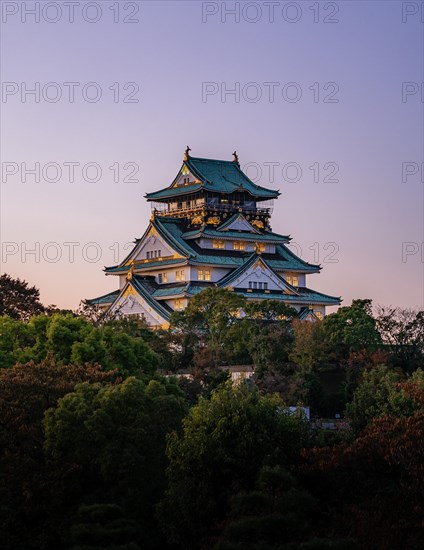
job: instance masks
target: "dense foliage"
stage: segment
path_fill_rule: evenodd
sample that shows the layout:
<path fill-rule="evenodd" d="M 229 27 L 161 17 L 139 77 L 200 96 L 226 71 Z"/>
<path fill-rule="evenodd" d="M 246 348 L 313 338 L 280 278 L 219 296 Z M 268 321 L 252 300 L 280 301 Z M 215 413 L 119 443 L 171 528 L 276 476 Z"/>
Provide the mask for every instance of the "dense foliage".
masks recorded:
<path fill-rule="evenodd" d="M 60 312 L 38 303 L 38 291 L 22 281 L 1 277 L 0 356 L 0 542 L 1 549 L 74 550 L 294 550 L 414 549 L 424 547 L 424 469 L 424 312 L 388 308 L 373 310 L 371 300 L 356 300 L 319 322 L 300 321 L 294 310 L 278 302 L 248 303 L 233 292 L 212 288 L 194 297 L 185 311 L 173 314 L 170 331 L 151 331 L 141 321 L 103 320 L 94 311 Z M 255 371 L 253 378 L 236 383 L 229 380 L 228 368 L 238 365 Z M 301 407 L 290 410 L 289 406 L 310 406 L 313 419 L 308 423 Z M 319 416 L 340 427 L 336 430 L 325 430 Z M 334 415 L 344 417 L 338 425 Z"/>

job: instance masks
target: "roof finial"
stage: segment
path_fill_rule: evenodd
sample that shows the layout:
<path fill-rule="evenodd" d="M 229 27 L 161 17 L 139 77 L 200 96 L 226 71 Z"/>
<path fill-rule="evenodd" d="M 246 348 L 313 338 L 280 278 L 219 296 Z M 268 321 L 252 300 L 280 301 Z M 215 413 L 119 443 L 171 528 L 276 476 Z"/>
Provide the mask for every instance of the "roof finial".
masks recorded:
<path fill-rule="evenodd" d="M 234 157 L 233 162 L 234 162 L 239 166 L 240 166 L 239 161 L 239 159 L 236 151 L 234 151 L 233 156 Z"/>
<path fill-rule="evenodd" d="M 184 161 L 187 161 L 189 158 L 190 154 L 189 154 L 191 150 L 189 146 L 188 145 L 185 151 L 184 157 Z"/>

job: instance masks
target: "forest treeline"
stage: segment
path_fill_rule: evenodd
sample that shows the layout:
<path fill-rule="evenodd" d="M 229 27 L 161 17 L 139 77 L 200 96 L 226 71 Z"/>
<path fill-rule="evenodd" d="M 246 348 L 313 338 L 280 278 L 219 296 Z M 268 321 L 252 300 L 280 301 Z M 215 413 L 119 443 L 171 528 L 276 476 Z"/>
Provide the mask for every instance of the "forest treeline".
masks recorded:
<path fill-rule="evenodd" d="M 140 320 L 105 320 L 87 306 L 74 313 L 41 305 L 37 288 L 3 274 L 0 278 L 0 543 L 1 549 L 138 550 L 287 550 L 412 549 L 424 547 L 424 470 L 424 312 L 389 308 L 373 308 L 370 300 L 355 300 L 319 322 L 300 321 L 295 311 L 279 302 L 248 303 L 232 292 L 211 287 L 191 300 L 187 309 L 172 315 L 170 331 L 152 331 Z M 332 418 L 336 413 L 346 419 L 346 430 L 314 430 L 300 412 L 290 413 L 289 406 L 309 406 L 313 416 Z M 254 378 L 233 385 L 222 365 L 254 365 Z M 191 379 L 171 376 L 181 370 L 192 373 Z"/>

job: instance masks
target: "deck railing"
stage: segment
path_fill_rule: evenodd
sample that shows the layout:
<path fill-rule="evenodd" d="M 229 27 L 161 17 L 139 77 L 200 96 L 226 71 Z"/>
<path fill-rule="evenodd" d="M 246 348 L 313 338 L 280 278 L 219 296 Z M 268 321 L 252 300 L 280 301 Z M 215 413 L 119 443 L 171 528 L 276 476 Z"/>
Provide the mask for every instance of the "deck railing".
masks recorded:
<path fill-rule="evenodd" d="M 225 204 L 212 204 L 192 205 L 170 208 L 164 208 L 162 204 L 160 209 L 152 203 L 152 208 L 158 216 L 177 215 L 200 210 L 206 210 L 210 212 L 217 212 L 236 213 L 240 211 L 243 213 L 259 215 L 271 215 L 272 211 L 272 208 L 261 208 L 243 205 Z"/>

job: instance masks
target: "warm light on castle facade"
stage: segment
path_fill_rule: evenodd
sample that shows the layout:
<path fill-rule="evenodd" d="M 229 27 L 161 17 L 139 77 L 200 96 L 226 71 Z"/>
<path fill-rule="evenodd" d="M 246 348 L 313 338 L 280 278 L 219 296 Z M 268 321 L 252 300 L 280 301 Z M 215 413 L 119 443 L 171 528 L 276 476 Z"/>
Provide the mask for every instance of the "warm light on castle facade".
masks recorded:
<path fill-rule="evenodd" d="M 152 216 L 148 227 L 143 236 L 135 241 L 134 249 L 120 264 L 105 269 L 106 274 L 119 276 L 119 290 L 89 301 L 112 314 L 123 316 L 134 315 L 143 316 L 151 327 L 167 327 L 173 311 L 185 309 L 190 298 L 210 286 L 229 289 L 251 300 L 278 299 L 298 310 L 301 318 L 324 318 L 326 306 L 340 305 L 340 298 L 323 294 L 309 289 L 306 284 L 307 275 L 320 272 L 320 266 L 307 263 L 297 256 L 287 247 L 291 237 L 275 234 L 270 228 L 273 200 L 279 196 L 279 192 L 256 185 L 241 171 L 236 152 L 233 162 L 192 157 L 187 147 L 181 169 L 169 187 L 146 195 L 146 199 L 152 203 Z"/>

